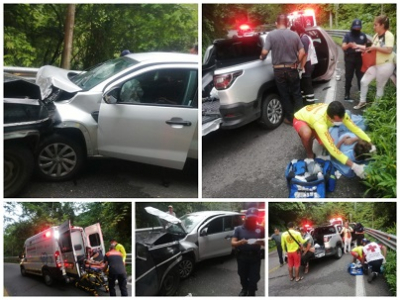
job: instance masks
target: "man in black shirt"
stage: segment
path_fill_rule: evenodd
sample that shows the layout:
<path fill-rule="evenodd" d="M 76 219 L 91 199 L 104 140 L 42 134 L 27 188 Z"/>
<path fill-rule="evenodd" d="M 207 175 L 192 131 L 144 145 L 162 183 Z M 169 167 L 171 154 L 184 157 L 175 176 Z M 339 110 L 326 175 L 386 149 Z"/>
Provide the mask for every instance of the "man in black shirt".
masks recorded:
<path fill-rule="evenodd" d="M 118 283 L 122 296 L 128 296 L 127 287 L 127 276 L 125 267 L 122 255 L 119 251 L 115 250 L 115 246 L 111 245 L 109 249 L 110 251 L 106 253 L 104 258 L 105 266 L 104 271 L 106 271 L 108 266 L 109 270 L 108 276 L 109 284 L 110 296 L 116 296 L 115 285 L 115 281 L 118 280 Z"/>
<path fill-rule="evenodd" d="M 358 84 L 358 88 L 360 91 L 360 82 L 363 75 L 361 71 L 362 63 L 361 53 L 362 53 L 361 49 L 364 48 L 367 42 L 367 38 L 365 34 L 361 32 L 362 25 L 361 20 L 355 19 L 352 24 L 350 32 L 345 35 L 343 39 L 342 46 L 343 51 L 344 49 L 345 71 L 345 79 L 346 77 L 345 86 L 345 101 L 353 102 L 350 97 L 351 83 L 355 72 Z"/>

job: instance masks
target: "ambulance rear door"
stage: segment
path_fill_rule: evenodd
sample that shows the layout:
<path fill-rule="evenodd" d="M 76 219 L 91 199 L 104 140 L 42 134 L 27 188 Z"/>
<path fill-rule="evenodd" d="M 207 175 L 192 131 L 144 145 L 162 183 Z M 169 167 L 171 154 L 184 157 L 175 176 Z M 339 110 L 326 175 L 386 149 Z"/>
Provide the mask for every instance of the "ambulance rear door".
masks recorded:
<path fill-rule="evenodd" d="M 100 225 L 100 223 L 96 223 L 96 224 L 89 226 L 84 229 L 86 236 L 86 238 L 87 246 L 93 249 L 97 249 L 100 248 L 102 252 L 103 256 L 104 255 L 106 254 L 105 249 L 103 237 Z"/>
<path fill-rule="evenodd" d="M 74 247 L 71 234 L 72 232 L 72 227 L 69 219 L 62 224 L 58 227 L 59 237 L 58 239 L 64 265 L 67 272 L 69 276 L 76 277 L 80 277 L 80 270 L 76 251 Z"/>

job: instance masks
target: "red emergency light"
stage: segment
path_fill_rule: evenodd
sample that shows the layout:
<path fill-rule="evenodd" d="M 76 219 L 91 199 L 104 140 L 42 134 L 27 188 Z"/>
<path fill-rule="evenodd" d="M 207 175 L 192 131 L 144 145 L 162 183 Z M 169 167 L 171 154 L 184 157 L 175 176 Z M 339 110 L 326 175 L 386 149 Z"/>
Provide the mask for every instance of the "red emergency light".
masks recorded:
<path fill-rule="evenodd" d="M 303 225 L 306 227 L 310 227 L 310 225 L 308 224 Z"/>
<path fill-rule="evenodd" d="M 46 239 L 47 238 L 51 237 L 51 232 L 49 231 L 48 230 L 45 234 Z"/>
<path fill-rule="evenodd" d="M 245 31 L 245 30 L 249 30 L 250 28 L 251 27 L 247 24 L 243 24 L 241 25 L 240 25 L 239 29 Z"/>
<path fill-rule="evenodd" d="M 312 9 L 307 9 L 303 12 L 305 12 L 305 15 L 313 15 L 314 14 L 314 10 Z"/>

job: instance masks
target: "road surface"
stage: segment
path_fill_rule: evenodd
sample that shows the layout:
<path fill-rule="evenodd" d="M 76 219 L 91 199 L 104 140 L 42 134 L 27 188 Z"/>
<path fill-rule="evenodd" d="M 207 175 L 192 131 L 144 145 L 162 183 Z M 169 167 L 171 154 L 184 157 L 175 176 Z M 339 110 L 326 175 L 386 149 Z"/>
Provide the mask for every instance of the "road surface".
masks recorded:
<path fill-rule="evenodd" d="M 61 282 L 57 282 L 51 286 L 46 285 L 41 277 L 32 275 L 24 277 L 20 274 L 19 264 L 13 263 L 4 263 L 4 295 L 11 296 L 92 296 L 91 294 L 74 286 L 73 283 L 65 284 Z M 132 294 L 132 285 L 128 282 L 128 293 L 130 297 Z M 100 291 L 98 296 L 109 296 L 109 294 L 104 291 Z M 121 296 L 118 285 L 116 289 L 117 296 Z"/>
<path fill-rule="evenodd" d="M 232 130 L 220 130 L 211 133 L 202 138 L 202 165 L 202 195 L 206 198 L 288 198 L 288 191 L 286 180 L 284 175 L 287 164 L 293 159 L 305 158 L 306 154 L 296 131 L 284 123 L 274 130 L 263 130 L 254 122 L 240 128 Z M 345 108 L 355 112 L 352 108 L 356 103 L 344 103 L 344 73 L 339 81 L 335 80 L 335 75 L 330 82 L 314 84 L 314 90 L 318 103 L 336 100 L 340 101 L 344 104 Z M 337 182 L 335 191 L 326 195 L 330 198 L 360 198 L 364 196 L 366 188 L 358 178 L 347 179 L 342 176 Z M 339 49 L 339 62 L 338 67 L 344 72 L 343 51 Z M 355 98 L 357 94 L 357 86 L 355 76 L 350 96 Z M 357 111 L 357 115 L 363 112 Z"/>
<path fill-rule="evenodd" d="M 93 159 L 88 161 L 81 173 L 75 181 L 57 182 L 47 182 L 38 180 L 34 177 L 25 190 L 18 196 L 24 198 L 198 198 L 198 162 L 194 160 L 189 160 L 183 170 L 176 170 L 115 159 Z"/>
<path fill-rule="evenodd" d="M 392 296 L 384 279 L 380 276 L 371 283 L 367 283 L 367 276 L 363 275 L 355 276 L 350 275 L 347 270 L 348 265 L 352 262 L 352 256 L 349 254 L 344 254 L 340 260 L 333 257 L 327 257 L 311 261 L 309 271 L 301 282 L 290 281 L 287 266 L 280 267 L 277 252 L 273 251 L 268 256 L 268 271 L 269 283 L 268 292 L 269 296 L 318 296 L 329 296 L 333 297 L 350 296 L 354 297 L 361 296 Z M 300 274 L 304 274 L 301 268 Z"/>
<path fill-rule="evenodd" d="M 237 296 L 241 290 L 240 281 L 237 272 L 237 263 L 234 256 L 230 256 L 226 257 L 207 260 L 196 265 L 195 273 L 188 278 L 182 281 L 176 295 L 179 296 L 186 296 L 190 293 L 193 296 Z M 262 260 L 261 271 L 261 278 L 258 284 L 258 291 L 256 292 L 256 296 L 265 296 L 265 260 Z"/>

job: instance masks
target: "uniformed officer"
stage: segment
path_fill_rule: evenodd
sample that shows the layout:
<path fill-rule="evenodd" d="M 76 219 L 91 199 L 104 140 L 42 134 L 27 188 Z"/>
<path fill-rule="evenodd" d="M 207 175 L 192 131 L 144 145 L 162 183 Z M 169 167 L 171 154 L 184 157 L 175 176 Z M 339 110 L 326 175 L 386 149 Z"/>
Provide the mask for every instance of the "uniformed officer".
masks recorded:
<path fill-rule="evenodd" d="M 116 296 L 115 285 L 115 281 L 118 280 L 118 283 L 122 296 L 128 296 L 127 287 L 127 275 L 126 271 L 125 266 L 121 252 L 120 252 L 115 249 L 115 245 L 112 244 L 109 249 L 104 258 L 105 265 L 104 270 L 105 272 L 109 266 L 108 276 L 110 296 Z"/>
<path fill-rule="evenodd" d="M 257 289 L 257 283 L 260 279 L 260 271 L 262 255 L 264 250 L 260 248 L 264 245 L 264 228 L 258 225 L 257 226 L 258 210 L 255 208 L 251 208 L 247 210 L 244 225 L 236 227 L 231 243 L 235 249 L 236 247 L 238 267 L 238 273 L 240 277 L 240 281 L 242 286 L 242 289 L 239 296 L 254 296 Z"/>

